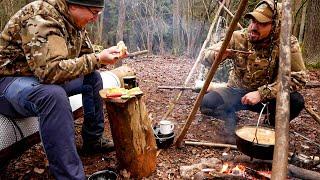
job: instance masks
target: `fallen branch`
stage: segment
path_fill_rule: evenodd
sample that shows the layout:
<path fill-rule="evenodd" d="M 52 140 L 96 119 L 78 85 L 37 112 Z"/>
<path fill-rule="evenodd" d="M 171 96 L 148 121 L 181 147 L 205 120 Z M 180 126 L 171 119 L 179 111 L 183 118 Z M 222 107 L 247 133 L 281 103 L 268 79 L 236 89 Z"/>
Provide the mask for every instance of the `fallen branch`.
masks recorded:
<path fill-rule="evenodd" d="M 237 149 L 237 146 L 236 145 L 226 144 L 217 143 L 205 142 L 197 142 L 189 141 L 185 141 L 186 146 L 187 145 L 202 146 L 206 146 L 220 148 L 226 148 Z"/>
<path fill-rule="evenodd" d="M 306 113 L 307 111 L 319 125 L 320 123 L 320 116 L 313 110 L 311 106 L 305 106 Z"/>
<path fill-rule="evenodd" d="M 293 177 L 301 179 L 315 180 L 319 180 L 320 174 L 320 173 L 313 171 L 305 169 L 289 164 L 288 167 L 288 174 Z"/>
<path fill-rule="evenodd" d="M 288 167 L 288 175 L 291 177 L 302 179 L 318 180 L 320 176 L 320 173 L 302 168 L 289 164 Z M 247 163 L 256 164 L 260 163 L 265 164 L 270 164 L 270 166 L 272 162 L 271 160 L 267 160 L 251 159 L 251 157 L 244 155 L 238 155 L 240 156 L 232 157 L 228 157 L 230 158 L 223 160 L 226 161 L 232 161 L 235 163 Z"/>
<path fill-rule="evenodd" d="M 320 88 L 320 83 L 318 82 L 308 82 L 305 87 L 306 88 Z"/>
<path fill-rule="evenodd" d="M 134 58 L 133 57 L 145 54 L 149 53 L 148 52 L 148 50 L 141 50 L 143 51 L 138 51 L 131 53 L 128 54 L 129 59 L 130 58 Z"/>
<path fill-rule="evenodd" d="M 187 90 L 191 89 L 192 91 L 193 87 L 189 87 L 177 86 L 158 86 L 158 89 L 176 89 L 183 90 Z"/>

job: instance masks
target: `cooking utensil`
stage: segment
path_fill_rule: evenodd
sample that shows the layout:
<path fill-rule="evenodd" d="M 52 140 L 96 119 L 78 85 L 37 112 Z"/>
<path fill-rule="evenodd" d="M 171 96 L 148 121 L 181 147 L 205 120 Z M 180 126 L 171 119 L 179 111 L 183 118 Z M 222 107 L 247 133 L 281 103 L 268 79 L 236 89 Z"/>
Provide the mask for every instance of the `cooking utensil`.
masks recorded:
<path fill-rule="evenodd" d="M 239 126 L 236 130 L 236 144 L 239 151 L 249 156 L 254 158 L 268 160 L 272 160 L 273 156 L 274 144 L 275 132 L 273 128 L 265 127 L 258 127 L 250 125 L 245 125 L 247 126 Z M 254 140 L 256 137 L 256 141 Z M 257 134 L 256 132 L 257 129 Z"/>
<path fill-rule="evenodd" d="M 253 157 L 259 159 L 271 160 L 273 157 L 273 151 L 275 143 L 275 132 L 273 128 L 265 127 L 259 127 L 260 121 L 264 110 L 267 106 L 267 104 L 262 103 L 263 107 L 259 115 L 259 117 L 256 126 L 242 126 L 237 128 L 235 134 L 236 132 L 236 142 L 238 150 L 251 157 Z"/>

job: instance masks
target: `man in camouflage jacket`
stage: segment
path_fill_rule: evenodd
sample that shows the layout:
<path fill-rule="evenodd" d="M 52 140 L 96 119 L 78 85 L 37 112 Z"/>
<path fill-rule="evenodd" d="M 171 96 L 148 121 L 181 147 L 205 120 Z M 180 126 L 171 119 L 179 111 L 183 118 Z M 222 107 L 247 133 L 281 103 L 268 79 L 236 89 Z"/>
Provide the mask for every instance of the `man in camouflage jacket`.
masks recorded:
<path fill-rule="evenodd" d="M 75 141 L 73 116 L 68 96 L 83 93 L 84 122 L 82 128 L 83 150 L 98 152 L 112 148 L 112 143 L 101 137 L 104 130 L 104 120 L 102 100 L 99 95 L 99 91 L 102 87 L 102 80 L 100 75 L 96 70 L 103 64 L 110 64 L 115 63 L 117 59 L 125 57 L 127 54 L 120 56 L 118 48 L 112 47 L 97 54 L 94 51 L 84 28 L 89 22 L 96 21 L 104 6 L 104 0 L 39 0 L 28 4 L 11 17 L 1 34 L 0 41 L 0 113 L 11 118 L 34 116 L 39 116 L 39 129 L 44 148 L 49 161 L 50 169 L 56 179 L 85 179 L 84 169 L 76 149 Z"/>
<path fill-rule="evenodd" d="M 227 87 L 219 88 L 208 88 L 208 92 L 204 97 L 200 109 L 203 114 L 225 119 L 225 134 L 230 137 L 225 139 L 225 143 L 235 143 L 234 132 L 236 125 L 236 111 L 243 110 L 251 110 L 256 112 L 260 112 L 264 106 L 261 102 L 268 103 L 268 109 L 270 114 L 269 119 L 270 124 L 274 126 L 275 122 L 275 113 L 276 95 L 278 91 L 278 84 L 277 80 L 279 59 L 279 42 L 280 24 L 279 17 L 273 21 L 277 24 L 273 36 L 274 47 L 270 56 L 272 30 L 273 14 L 274 5 L 272 0 L 264 0 L 259 2 L 253 12 L 246 14 L 246 17 L 252 19 L 247 29 L 235 31 L 229 44 L 227 49 L 246 51 L 251 53 L 241 53 L 228 50 L 224 53 L 224 59 L 228 58 L 233 60 L 233 68 L 231 71 Z M 291 40 L 291 53 L 292 61 L 291 70 L 290 117 L 291 120 L 299 115 L 300 111 L 304 108 L 304 99 L 297 91 L 305 85 L 306 81 L 306 69 L 302 57 L 300 48 L 296 38 L 292 35 Z M 203 64 L 211 64 L 220 48 L 222 41 L 208 48 L 205 53 L 205 59 Z M 265 109 L 264 113 L 268 112 Z"/>

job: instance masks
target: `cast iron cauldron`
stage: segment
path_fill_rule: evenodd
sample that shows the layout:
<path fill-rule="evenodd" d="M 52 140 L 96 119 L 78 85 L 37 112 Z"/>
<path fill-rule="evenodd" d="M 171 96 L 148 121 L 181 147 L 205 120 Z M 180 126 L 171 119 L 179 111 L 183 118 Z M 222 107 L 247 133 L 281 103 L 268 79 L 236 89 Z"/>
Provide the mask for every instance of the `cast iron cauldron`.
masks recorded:
<path fill-rule="evenodd" d="M 275 132 L 273 128 L 265 127 L 258 127 L 257 138 L 256 140 L 255 138 L 255 134 L 256 126 L 252 126 L 249 125 L 245 126 L 239 126 L 236 130 L 236 144 L 239 151 L 251 157 L 258 159 L 268 160 L 272 160 L 273 158 L 273 154 L 275 142 Z"/>
<path fill-rule="evenodd" d="M 117 178 L 117 174 L 115 172 L 108 170 L 101 170 L 103 171 L 99 171 L 94 173 L 88 177 L 88 180 L 116 180 Z"/>

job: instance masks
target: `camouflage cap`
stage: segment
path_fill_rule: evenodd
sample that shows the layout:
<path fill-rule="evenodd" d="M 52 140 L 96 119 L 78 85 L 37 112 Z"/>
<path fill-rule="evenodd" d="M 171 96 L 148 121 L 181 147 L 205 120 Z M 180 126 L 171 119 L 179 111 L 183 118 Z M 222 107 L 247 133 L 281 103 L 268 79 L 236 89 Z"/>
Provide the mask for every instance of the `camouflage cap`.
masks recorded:
<path fill-rule="evenodd" d="M 72 4 L 76 4 L 84 6 L 94 7 L 103 8 L 104 6 L 104 0 L 67 0 L 65 1 Z"/>
<path fill-rule="evenodd" d="M 245 16 L 245 18 L 249 18 L 250 19 L 254 18 L 255 19 L 259 22 L 262 23 L 267 23 L 272 21 L 273 13 L 273 8 L 271 3 L 267 1 L 261 1 L 261 2 L 257 4 L 257 5 L 253 11 L 254 12 L 247 13 Z"/>

